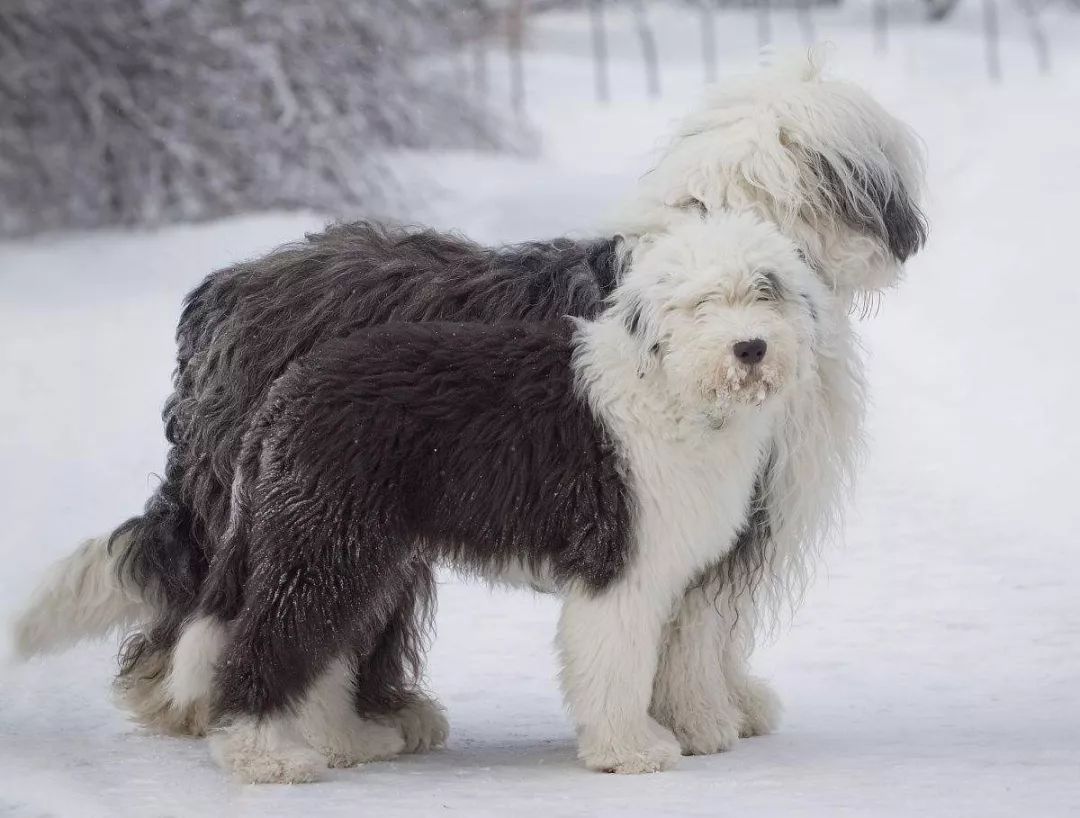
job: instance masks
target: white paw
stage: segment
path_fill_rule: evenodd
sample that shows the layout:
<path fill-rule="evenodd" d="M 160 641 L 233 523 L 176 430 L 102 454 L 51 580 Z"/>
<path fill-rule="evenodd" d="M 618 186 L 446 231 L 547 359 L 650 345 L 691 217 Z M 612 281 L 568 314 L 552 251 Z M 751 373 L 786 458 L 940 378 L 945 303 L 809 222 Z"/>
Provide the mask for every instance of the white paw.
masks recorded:
<path fill-rule="evenodd" d="M 639 736 L 596 738 L 587 738 L 584 732 L 580 743 L 578 755 L 589 769 L 620 774 L 636 774 L 658 772 L 676 766 L 681 756 L 681 749 L 678 740 L 671 732 L 650 718 L 646 729 L 638 731 Z"/>
<path fill-rule="evenodd" d="M 449 725 L 441 705 L 435 700 L 423 694 L 417 694 L 414 700 L 385 719 L 390 723 L 395 724 L 404 740 L 404 752 L 409 753 L 424 752 L 444 745 L 449 735 Z"/>
<path fill-rule="evenodd" d="M 740 736 L 740 728 L 739 715 L 726 708 L 719 708 L 714 711 L 700 714 L 694 717 L 676 721 L 669 725 L 678 739 L 683 755 L 705 755 L 728 751 L 733 748 Z"/>
<path fill-rule="evenodd" d="M 768 683 L 762 678 L 750 676 L 736 691 L 736 700 L 741 713 L 739 735 L 743 737 L 761 736 L 773 733 L 780 724 L 783 708 L 779 697 Z"/>
<path fill-rule="evenodd" d="M 712 687 L 701 690 L 668 687 L 664 692 L 664 696 L 654 702 L 653 715 L 662 724 L 669 728 L 677 737 L 684 755 L 707 755 L 731 750 L 739 738 L 742 721 L 742 712 L 729 696 L 721 675 L 718 682 Z"/>
<path fill-rule="evenodd" d="M 351 767 L 362 763 L 390 759 L 405 751 L 406 745 L 398 726 L 350 715 L 341 722 L 332 725 L 323 723 L 316 728 L 305 726 L 304 735 L 313 748 L 324 756 L 329 767 L 334 768 Z"/>
<path fill-rule="evenodd" d="M 246 717 L 237 720 L 211 736 L 210 743 L 212 756 L 222 768 L 244 783 L 305 783 L 318 780 L 326 766 L 322 756 L 304 744 L 298 733 L 278 719 L 266 719 L 259 721 Z"/>

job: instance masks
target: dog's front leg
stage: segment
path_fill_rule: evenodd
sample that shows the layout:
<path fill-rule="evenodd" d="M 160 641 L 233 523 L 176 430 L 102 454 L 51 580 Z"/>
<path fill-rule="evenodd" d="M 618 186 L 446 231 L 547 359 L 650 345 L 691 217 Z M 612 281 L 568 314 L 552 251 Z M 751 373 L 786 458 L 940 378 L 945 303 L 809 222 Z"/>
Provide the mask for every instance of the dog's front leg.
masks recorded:
<path fill-rule="evenodd" d="M 653 585 L 645 588 L 641 578 L 632 575 L 600 593 L 577 589 L 568 594 L 560 618 L 558 639 L 562 662 L 562 681 L 567 703 L 576 721 L 579 744 L 578 756 L 591 769 L 621 773 L 656 772 L 673 766 L 681 756 L 680 746 L 674 735 L 650 716 L 648 710 L 664 626 L 673 606 L 673 595 Z"/>
<path fill-rule="evenodd" d="M 716 753 L 730 749 L 739 737 L 740 713 L 724 672 L 724 663 L 734 624 L 723 617 L 716 607 L 724 601 L 714 582 L 693 585 L 686 591 L 675 618 L 667 627 L 654 687 L 651 711 L 655 718 L 675 733 L 685 754 L 692 755 Z"/>
<path fill-rule="evenodd" d="M 750 674 L 747 662 L 753 647 L 754 609 L 747 590 L 740 591 L 737 576 L 718 574 L 703 584 L 696 584 L 686 591 L 675 619 L 668 627 L 657 673 L 651 711 L 655 718 L 675 732 L 685 754 L 710 754 L 730 749 L 739 738 L 768 733 L 775 729 L 781 710 L 779 700 L 765 681 Z"/>

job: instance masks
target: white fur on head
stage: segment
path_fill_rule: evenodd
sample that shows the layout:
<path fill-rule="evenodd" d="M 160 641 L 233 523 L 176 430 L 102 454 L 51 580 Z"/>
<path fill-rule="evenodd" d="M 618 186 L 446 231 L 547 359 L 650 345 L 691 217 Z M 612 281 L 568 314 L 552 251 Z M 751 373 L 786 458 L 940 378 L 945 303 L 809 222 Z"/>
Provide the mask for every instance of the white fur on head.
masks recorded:
<path fill-rule="evenodd" d="M 903 262 L 921 247 L 927 230 L 919 205 L 923 184 L 922 146 L 913 133 L 858 86 L 823 78 L 820 54 L 812 51 L 800 60 L 787 62 L 715 89 L 702 109 L 686 118 L 654 169 L 643 179 L 637 195 L 619 225 L 625 234 L 634 235 L 663 229 L 675 211 L 691 208 L 713 212 L 723 209 L 752 212 L 774 223 L 800 246 L 829 285 L 846 300 L 890 286 L 898 280 Z"/>
<path fill-rule="evenodd" d="M 782 362 L 768 397 L 778 410 L 760 486 L 766 528 L 744 559 L 733 554 L 721 564 L 720 596 L 713 601 L 725 609 L 725 620 L 746 623 L 749 632 L 743 641 L 749 650 L 754 624 L 773 625 L 788 602 L 796 603 L 807 581 L 813 555 L 834 530 L 860 452 L 864 403 L 862 362 L 851 322 L 841 298 L 802 261 L 792 241 L 775 226 L 747 212 L 718 211 L 707 215 L 683 210 L 669 212 L 666 231 L 631 239 L 627 269 L 612 298 L 611 314 L 625 325 L 637 342 L 641 379 L 663 379 L 661 393 L 678 397 L 683 406 L 708 396 L 702 387 L 710 373 L 725 373 L 731 341 L 745 334 L 763 334 Z M 762 302 L 748 298 L 768 271 L 778 296 Z M 740 402 L 734 390 L 719 388 L 712 404 L 722 412 Z M 700 300 L 719 294 L 721 298 L 695 315 Z M 706 340 L 700 345 L 694 342 L 695 334 Z"/>
<path fill-rule="evenodd" d="M 757 405 L 785 391 L 811 363 L 814 304 L 826 300 L 825 288 L 800 257 L 794 245 L 773 226 L 748 213 L 720 212 L 705 216 L 691 212 L 671 221 L 668 231 L 641 237 L 633 247 L 629 268 L 613 297 L 612 312 L 629 330 L 639 348 L 641 377 L 659 368 L 665 381 L 664 391 L 678 398 L 685 407 L 701 407 L 719 421 L 737 405 Z M 758 340 L 766 343 L 764 359 L 750 367 L 737 358 L 734 347 L 741 342 Z"/>

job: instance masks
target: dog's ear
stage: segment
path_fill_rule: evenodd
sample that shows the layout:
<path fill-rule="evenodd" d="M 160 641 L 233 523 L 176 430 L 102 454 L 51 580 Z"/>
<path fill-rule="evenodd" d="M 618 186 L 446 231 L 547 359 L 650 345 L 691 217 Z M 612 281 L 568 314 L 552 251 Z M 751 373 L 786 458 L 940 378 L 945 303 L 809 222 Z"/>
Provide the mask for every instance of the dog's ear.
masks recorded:
<path fill-rule="evenodd" d="M 622 323 L 638 350 L 637 376 L 643 378 L 652 373 L 659 364 L 662 357 L 661 343 L 655 328 L 655 321 L 647 313 L 647 306 L 637 291 L 625 291 L 620 294 L 617 306 Z"/>
<path fill-rule="evenodd" d="M 898 183 L 886 201 L 883 210 L 883 216 L 889 248 L 897 260 L 902 263 L 923 248 L 928 236 L 929 228 L 925 215 L 919 205 L 906 189 L 902 183 Z"/>
<path fill-rule="evenodd" d="M 596 240 L 587 249 L 585 262 L 591 271 L 599 288 L 601 297 L 606 298 L 611 294 L 621 279 L 621 269 L 622 265 L 620 252 L 621 238 L 616 236 Z"/>
<path fill-rule="evenodd" d="M 822 206 L 833 210 L 831 216 L 841 220 L 854 230 L 869 235 L 881 244 L 896 261 L 902 263 L 921 249 L 927 239 L 928 227 L 924 214 L 894 168 L 883 162 L 870 163 L 839 155 L 832 157 L 813 151 L 806 151 L 805 160 L 819 181 L 819 197 Z"/>

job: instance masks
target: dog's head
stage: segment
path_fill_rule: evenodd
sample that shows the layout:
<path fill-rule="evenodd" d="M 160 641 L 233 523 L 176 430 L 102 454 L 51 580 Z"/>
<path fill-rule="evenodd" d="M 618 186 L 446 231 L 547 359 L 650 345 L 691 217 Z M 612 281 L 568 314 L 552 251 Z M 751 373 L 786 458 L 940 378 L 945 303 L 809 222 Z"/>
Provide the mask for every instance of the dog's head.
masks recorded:
<path fill-rule="evenodd" d="M 633 250 L 622 282 L 613 297 L 613 309 L 638 347 L 640 377 L 652 377 L 659 369 L 663 387 L 684 405 L 721 417 L 738 407 L 761 407 L 809 374 L 818 318 L 831 296 L 792 243 L 773 226 L 746 212 L 685 216 L 654 236 L 643 236 Z"/>
<path fill-rule="evenodd" d="M 748 210 L 772 221 L 799 244 L 828 286 L 847 298 L 866 296 L 896 283 L 907 258 L 919 250 L 927 237 L 927 225 L 920 207 L 923 179 L 922 148 L 916 136 L 858 86 L 822 79 L 820 61 L 813 53 L 796 63 L 782 65 L 719 88 L 700 111 L 687 118 L 655 168 L 642 181 L 638 197 L 626 214 L 627 221 L 645 231 L 660 226 L 673 210 L 696 209 L 709 213 L 722 209 Z"/>

